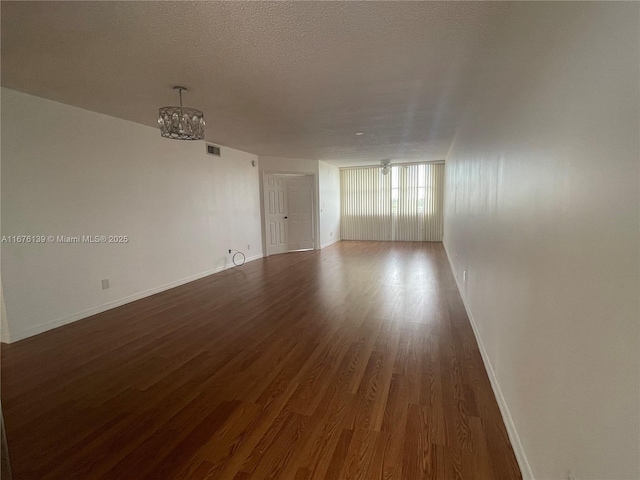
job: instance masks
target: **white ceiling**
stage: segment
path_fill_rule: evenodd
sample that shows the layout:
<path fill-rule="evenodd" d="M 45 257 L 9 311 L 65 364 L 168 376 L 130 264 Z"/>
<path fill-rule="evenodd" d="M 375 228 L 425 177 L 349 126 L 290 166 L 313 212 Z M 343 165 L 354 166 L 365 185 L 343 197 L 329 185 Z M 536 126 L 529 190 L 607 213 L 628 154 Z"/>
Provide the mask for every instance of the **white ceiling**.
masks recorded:
<path fill-rule="evenodd" d="M 2 2 L 2 86 L 155 127 L 158 106 L 177 104 L 177 96 L 171 87 L 178 84 L 189 87 L 184 104 L 204 110 L 207 127 L 206 140 L 257 154 L 323 160 L 342 166 L 377 162 L 385 157 L 399 161 L 444 160 L 464 108 L 472 101 L 480 69 L 492 46 L 495 26 L 510 4 L 485 2 Z"/>

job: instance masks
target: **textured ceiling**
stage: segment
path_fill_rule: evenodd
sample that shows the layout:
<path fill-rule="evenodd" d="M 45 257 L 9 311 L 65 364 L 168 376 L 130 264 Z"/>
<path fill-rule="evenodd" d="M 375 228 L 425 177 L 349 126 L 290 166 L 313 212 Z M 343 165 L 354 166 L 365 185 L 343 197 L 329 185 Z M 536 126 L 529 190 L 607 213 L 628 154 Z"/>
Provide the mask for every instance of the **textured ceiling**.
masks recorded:
<path fill-rule="evenodd" d="M 155 127 L 158 106 L 177 104 L 177 96 L 171 87 L 177 84 L 189 87 L 184 104 L 204 110 L 207 127 L 206 140 L 257 154 L 325 160 L 340 165 L 376 162 L 384 158 L 399 160 L 437 160 L 445 158 L 463 110 L 473 99 L 477 77 L 492 44 L 495 27 L 509 4 L 489 2 L 2 2 L 2 86 Z"/>

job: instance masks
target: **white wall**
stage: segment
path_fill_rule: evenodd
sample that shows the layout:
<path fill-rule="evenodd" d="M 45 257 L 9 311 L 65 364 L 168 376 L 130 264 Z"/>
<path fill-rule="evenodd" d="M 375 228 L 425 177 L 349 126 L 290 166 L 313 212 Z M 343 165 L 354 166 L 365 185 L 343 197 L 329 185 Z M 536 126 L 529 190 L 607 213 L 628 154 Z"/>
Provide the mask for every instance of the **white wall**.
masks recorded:
<path fill-rule="evenodd" d="M 297 173 L 318 174 L 318 161 L 306 159 L 290 158 L 267 156 L 260 156 L 260 170 L 269 173 Z"/>
<path fill-rule="evenodd" d="M 6 309 L 4 297 L 4 291 L 2 283 L 1 264 L 2 245 L 0 242 L 0 341 L 4 342 L 9 339 L 8 322 L 6 313 Z M 0 192 L 1 194 L 1 179 L 2 175 L 1 160 L 1 148 L 2 144 L 1 135 L 2 130 L 1 125 L 1 114 L 0 116 Z M 0 238 L 2 234 L 2 227 L 0 221 Z M 0 87 L 0 102 L 3 90 Z M 0 211 L 1 213 L 1 196 L 0 194 Z"/>
<path fill-rule="evenodd" d="M 257 156 L 222 147 L 222 158 L 205 155 L 205 143 L 164 140 L 155 129 L 2 88 L 2 235 L 129 235 L 128 244 L 2 244 L 2 275 L 10 337 L 3 341 L 15 341 L 116 305 L 225 268 L 230 264 L 229 248 L 244 251 L 249 259 L 262 256 L 260 222 L 258 168 L 250 165 Z M 101 279 L 110 279 L 111 289 L 101 290 Z"/>
<path fill-rule="evenodd" d="M 320 238 L 321 248 L 324 248 L 340 240 L 340 173 L 339 168 L 322 161 L 318 161 L 319 177 L 320 227 Z"/>
<path fill-rule="evenodd" d="M 570 469 L 577 479 L 640 479 L 639 326 L 640 322 L 639 91 L 640 3 L 514 3 L 499 42 L 499 48 L 481 83 L 482 100 L 472 109 L 459 130 L 446 161 L 447 180 L 445 244 L 475 325 L 508 421 L 512 436 L 516 431 L 523 448 L 519 453 L 526 472 L 526 459 L 536 479 L 566 479 Z"/>
<path fill-rule="evenodd" d="M 8 322 L 5 303 L 4 298 L 4 293 L 1 280 L 0 283 L 0 338 L 4 343 L 9 339 Z"/>

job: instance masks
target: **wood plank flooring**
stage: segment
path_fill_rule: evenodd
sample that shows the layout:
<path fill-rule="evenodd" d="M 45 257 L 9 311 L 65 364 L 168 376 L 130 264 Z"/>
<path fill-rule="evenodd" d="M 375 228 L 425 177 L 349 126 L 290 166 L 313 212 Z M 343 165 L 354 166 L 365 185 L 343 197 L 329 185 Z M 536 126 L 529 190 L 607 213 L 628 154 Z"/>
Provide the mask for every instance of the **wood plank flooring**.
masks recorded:
<path fill-rule="evenodd" d="M 441 243 L 341 242 L 321 251 L 293 253 L 255 261 L 2 348 L 2 399 L 14 479 L 181 479 L 402 480 L 435 479 L 517 479 L 521 476 L 462 303 Z"/>

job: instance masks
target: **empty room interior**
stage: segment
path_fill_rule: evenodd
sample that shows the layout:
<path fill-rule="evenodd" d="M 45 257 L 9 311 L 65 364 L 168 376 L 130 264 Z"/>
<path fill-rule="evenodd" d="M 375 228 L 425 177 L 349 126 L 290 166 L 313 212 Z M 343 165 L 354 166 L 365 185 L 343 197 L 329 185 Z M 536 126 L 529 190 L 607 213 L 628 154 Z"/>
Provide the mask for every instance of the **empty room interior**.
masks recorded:
<path fill-rule="evenodd" d="M 640 2 L 381 2 L 1 1 L 1 325 L 2 479 L 25 480 L 323 480 L 640 480 Z"/>

